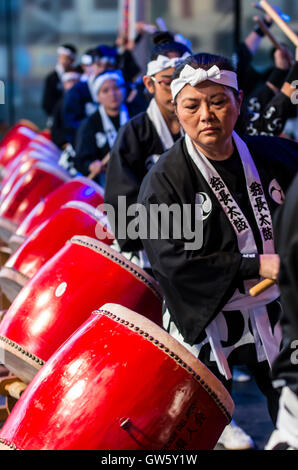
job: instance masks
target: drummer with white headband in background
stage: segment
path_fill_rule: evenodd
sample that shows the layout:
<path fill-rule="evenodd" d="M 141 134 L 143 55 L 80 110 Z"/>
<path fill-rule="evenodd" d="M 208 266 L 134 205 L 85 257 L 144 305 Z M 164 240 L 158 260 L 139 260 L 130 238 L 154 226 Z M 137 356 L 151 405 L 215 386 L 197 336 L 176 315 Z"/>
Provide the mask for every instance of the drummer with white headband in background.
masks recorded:
<path fill-rule="evenodd" d="M 127 208 L 136 203 L 139 189 L 142 181 L 151 166 L 155 164 L 161 154 L 172 146 L 176 140 L 183 136 L 183 131 L 177 119 L 172 101 L 170 85 L 175 66 L 191 54 L 189 48 L 183 44 L 174 40 L 174 36 L 168 32 L 159 32 L 153 36 L 154 47 L 151 53 L 151 58 L 147 65 L 147 71 L 143 78 L 143 82 L 148 92 L 152 97 L 147 110 L 134 117 L 120 130 L 112 150 L 107 172 L 105 199 L 105 203 L 113 207 L 116 219 L 111 220 L 116 239 L 113 247 L 143 268 L 150 268 L 142 246 L 141 239 L 118 238 L 118 221 L 121 217 L 121 211 L 119 207 L 119 197 L 125 197 Z M 128 216 L 126 220 L 128 226 L 130 220 Z"/>
<path fill-rule="evenodd" d="M 104 187 L 106 167 L 109 160 L 109 153 L 114 144 L 119 128 L 125 124 L 129 119 L 130 115 L 127 107 L 124 103 L 125 99 L 125 82 L 121 72 L 114 70 L 105 72 L 97 76 L 93 82 L 92 86 L 94 95 L 97 99 L 99 104 L 97 111 L 83 121 L 78 129 L 75 146 L 75 154 L 74 165 L 79 172 L 94 179 Z"/>
<path fill-rule="evenodd" d="M 76 47 L 71 44 L 64 44 L 59 46 L 57 50 L 57 63 L 54 70 L 46 76 L 42 99 L 42 107 L 48 117 L 47 125 L 50 126 L 52 123 L 52 117 L 55 106 L 58 101 L 59 101 L 63 94 L 63 89 L 62 78 L 63 74 L 73 67 L 76 57 L 77 51 Z"/>
<path fill-rule="evenodd" d="M 164 204 L 168 206 L 178 204 L 182 208 L 190 205 L 202 231 L 202 243 L 200 247 L 186 250 L 184 238 L 156 239 L 144 238 L 143 244 L 155 276 L 165 295 L 164 328 L 182 343 L 231 389 L 231 366 L 246 365 L 253 375 L 259 388 L 266 397 L 271 418 L 275 423 L 278 406 L 278 393 L 271 385 L 271 366 L 280 349 L 281 337 L 279 322 L 280 310 L 279 291 L 276 285 L 256 298 L 249 296 L 249 289 L 263 277 L 277 279 L 279 268 L 279 256 L 275 253 L 272 214 L 283 201 L 284 195 L 298 168 L 298 144 L 274 137 L 260 137 L 240 136 L 234 131 L 240 114 L 243 94 L 238 88 L 237 77 L 229 60 L 220 56 L 202 53 L 188 58 L 175 71 L 171 89 L 178 119 L 186 135 L 160 158 L 145 178 L 140 190 L 138 202 L 147 208 L 147 219 L 139 223 L 150 226 L 150 206 Z M 168 230 L 173 233 L 174 222 Z"/>

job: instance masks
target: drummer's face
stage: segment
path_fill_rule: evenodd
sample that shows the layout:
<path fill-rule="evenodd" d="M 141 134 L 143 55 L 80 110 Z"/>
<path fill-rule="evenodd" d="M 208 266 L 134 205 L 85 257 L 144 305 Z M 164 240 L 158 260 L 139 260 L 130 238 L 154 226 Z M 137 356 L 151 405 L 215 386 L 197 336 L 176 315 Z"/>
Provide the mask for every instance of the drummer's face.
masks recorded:
<path fill-rule="evenodd" d="M 171 86 L 172 77 L 175 70 L 174 66 L 156 73 L 153 77 L 145 75 L 143 79 L 145 85 L 148 90 L 154 97 L 160 109 L 166 113 L 173 114 L 175 113 L 175 110 L 172 99 Z M 180 56 L 175 52 L 171 52 L 166 55 L 171 59 L 173 58 L 177 58 Z"/>
<path fill-rule="evenodd" d="M 239 115 L 242 101 L 242 92 L 239 93 L 239 97 L 234 96 L 232 88 L 216 84 L 210 81 L 206 81 L 194 87 L 187 85 L 182 89 L 177 97 L 176 108 L 176 113 L 183 128 L 193 141 L 203 150 L 207 148 L 212 151 L 212 147 L 217 150 L 221 144 L 225 143 L 232 138 L 232 133 Z"/>

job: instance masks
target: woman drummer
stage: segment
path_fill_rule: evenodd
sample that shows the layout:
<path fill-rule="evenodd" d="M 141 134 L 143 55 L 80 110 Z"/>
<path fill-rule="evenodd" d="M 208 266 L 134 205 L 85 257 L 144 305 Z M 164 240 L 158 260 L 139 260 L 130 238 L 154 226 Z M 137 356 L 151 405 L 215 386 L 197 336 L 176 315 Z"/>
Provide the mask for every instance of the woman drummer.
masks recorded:
<path fill-rule="evenodd" d="M 109 159 L 109 153 L 115 141 L 119 128 L 129 120 L 129 112 L 127 107 L 124 103 L 125 97 L 125 82 L 120 71 L 109 71 L 97 76 L 93 83 L 93 93 L 97 97 L 99 105 L 98 110 L 82 122 L 78 130 L 75 147 L 76 156 L 74 162 L 75 168 L 84 175 L 92 177 L 104 187 L 106 167 Z"/>
<path fill-rule="evenodd" d="M 256 300 L 249 295 L 249 290 L 262 276 L 276 280 L 279 268 L 279 256 L 275 253 L 272 215 L 283 200 L 283 196 L 298 168 L 298 147 L 296 143 L 273 137 L 260 137 L 240 136 L 234 131 L 240 114 L 243 94 L 238 88 L 237 76 L 227 58 L 209 54 L 198 54 L 185 60 L 176 70 L 171 86 L 177 116 L 186 135 L 160 158 L 145 178 L 141 187 L 138 200 L 148 211 L 141 224 L 151 227 L 153 222 L 152 205 L 183 208 L 190 207 L 193 218 L 180 232 L 182 236 L 173 236 L 174 221 L 161 219 L 160 224 L 168 222 L 169 237 L 145 237 L 142 241 L 154 274 L 159 282 L 165 297 L 164 327 L 200 359 L 230 388 L 231 380 L 231 366 L 246 364 L 254 376 L 257 384 L 266 397 L 271 418 L 275 422 L 278 402 L 278 392 L 272 388 L 270 373 L 271 365 L 279 350 L 281 337 L 278 319 L 280 313 L 279 292 L 276 286 L 260 295 Z M 184 233 L 195 233 L 194 228 L 201 231 L 200 243 L 190 244 Z"/>

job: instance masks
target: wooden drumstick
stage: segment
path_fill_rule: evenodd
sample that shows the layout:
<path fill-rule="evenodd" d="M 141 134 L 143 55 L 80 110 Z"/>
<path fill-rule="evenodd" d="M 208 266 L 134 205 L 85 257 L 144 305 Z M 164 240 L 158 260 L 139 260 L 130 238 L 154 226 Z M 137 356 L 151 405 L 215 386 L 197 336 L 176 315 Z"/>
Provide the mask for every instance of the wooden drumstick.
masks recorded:
<path fill-rule="evenodd" d="M 90 172 L 88 176 L 89 179 L 92 179 L 97 176 L 98 172 L 96 171 L 92 171 L 94 172 Z"/>
<path fill-rule="evenodd" d="M 277 282 L 271 279 L 266 279 L 257 284 L 249 290 L 249 292 L 252 297 L 256 297 L 257 296 L 272 286 Z"/>
<path fill-rule="evenodd" d="M 296 47 L 298 47 L 298 37 L 296 34 L 287 24 L 278 14 L 270 4 L 265 0 L 260 0 L 260 4 L 266 12 L 279 27 L 295 46 Z"/>
<path fill-rule="evenodd" d="M 281 47 L 280 43 L 278 42 L 271 32 L 267 27 L 260 17 L 256 16 L 252 19 L 258 24 L 259 27 L 263 32 L 270 40 L 276 49 L 280 49 Z"/>
<path fill-rule="evenodd" d="M 101 162 L 102 163 L 101 168 L 105 166 L 108 162 L 110 158 L 110 153 L 108 153 L 103 159 Z M 93 179 L 96 176 L 101 172 L 101 170 L 99 171 L 94 171 L 89 173 L 88 177 L 89 179 Z"/>

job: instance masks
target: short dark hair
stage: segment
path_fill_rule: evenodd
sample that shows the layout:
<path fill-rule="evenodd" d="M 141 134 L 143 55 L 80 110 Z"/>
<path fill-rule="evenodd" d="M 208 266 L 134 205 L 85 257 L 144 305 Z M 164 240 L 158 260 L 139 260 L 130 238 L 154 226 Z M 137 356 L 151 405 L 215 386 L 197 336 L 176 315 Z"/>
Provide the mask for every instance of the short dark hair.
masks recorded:
<path fill-rule="evenodd" d="M 77 49 L 74 45 L 70 44 L 66 43 L 68 44 L 63 44 L 60 46 L 69 50 L 74 54 L 76 55 L 77 53 Z"/>
<path fill-rule="evenodd" d="M 163 55 L 167 56 L 168 54 L 173 52 L 178 54 L 179 57 L 183 56 L 183 54 L 187 52 L 191 54 L 191 52 L 189 48 L 183 44 L 179 42 L 175 41 L 173 34 L 167 31 L 165 32 L 158 32 L 153 35 L 153 42 L 155 46 L 152 51 L 150 60 L 156 60 L 159 55 Z"/>

